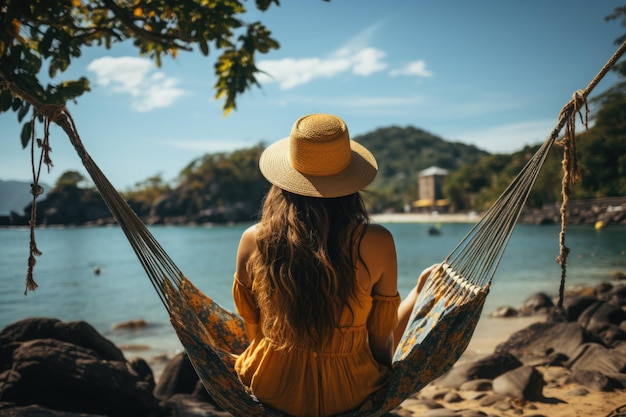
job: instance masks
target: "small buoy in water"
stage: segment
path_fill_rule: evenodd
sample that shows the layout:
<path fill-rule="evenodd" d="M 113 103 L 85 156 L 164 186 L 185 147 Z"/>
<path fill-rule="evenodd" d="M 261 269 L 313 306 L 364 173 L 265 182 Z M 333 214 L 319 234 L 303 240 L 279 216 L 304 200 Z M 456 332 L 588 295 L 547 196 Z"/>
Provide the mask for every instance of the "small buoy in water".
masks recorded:
<path fill-rule="evenodd" d="M 596 230 L 600 230 L 604 228 L 605 226 L 604 222 L 600 220 L 596 222 L 594 226 Z"/>

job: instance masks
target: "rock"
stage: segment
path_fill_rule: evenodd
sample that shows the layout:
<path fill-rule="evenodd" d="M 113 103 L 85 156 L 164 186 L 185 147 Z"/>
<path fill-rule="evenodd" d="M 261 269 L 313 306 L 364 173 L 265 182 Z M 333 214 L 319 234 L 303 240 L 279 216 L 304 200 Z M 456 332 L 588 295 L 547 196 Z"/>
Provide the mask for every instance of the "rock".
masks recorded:
<path fill-rule="evenodd" d="M 586 296 L 575 295 L 571 296 L 568 296 L 564 302 L 564 306 L 565 312 L 569 321 L 576 321 L 582 313 L 585 310 L 591 305 L 595 303 L 598 299 L 594 296 Z"/>
<path fill-rule="evenodd" d="M 593 391 L 608 391 L 612 388 L 611 383 L 608 377 L 601 373 L 597 371 L 585 370 L 579 370 L 573 372 L 570 378 L 570 382 L 573 382 L 578 384 Z"/>
<path fill-rule="evenodd" d="M 610 283 L 606 282 L 602 282 L 598 284 L 597 284 L 594 289 L 595 295 L 599 298 L 603 298 L 613 289 L 613 285 Z"/>
<path fill-rule="evenodd" d="M 612 279 L 616 281 L 626 281 L 626 273 L 625 273 L 622 271 L 614 271 L 612 275 Z"/>
<path fill-rule="evenodd" d="M 168 362 L 159 379 L 159 382 L 154 391 L 154 395 L 158 398 L 164 400 L 176 394 L 190 394 L 194 399 L 203 401 L 212 404 L 218 410 L 222 411 L 222 409 L 208 393 L 200 380 L 191 363 L 186 353 L 184 352 L 177 355 Z"/>
<path fill-rule="evenodd" d="M 492 394 L 484 397 L 480 399 L 479 403 L 481 406 L 488 407 L 493 405 L 499 402 L 507 399 L 507 396 L 503 395 L 498 395 Z"/>
<path fill-rule="evenodd" d="M 165 411 L 169 416 L 182 417 L 232 417 L 232 414 L 224 411 L 219 411 L 211 404 L 199 400 L 187 394 L 176 394 L 160 403 L 164 413 Z"/>
<path fill-rule="evenodd" d="M 463 401 L 463 399 L 457 392 L 451 391 L 444 396 L 443 401 L 450 403 L 455 403 Z"/>
<path fill-rule="evenodd" d="M 561 386 L 565 384 L 569 380 L 571 373 L 569 370 L 563 367 L 549 367 L 544 369 L 543 374 L 544 381 L 548 384 L 555 386 Z"/>
<path fill-rule="evenodd" d="M 457 389 L 466 382 L 475 379 L 492 379 L 501 374 L 522 365 L 519 360 L 509 353 L 505 352 L 501 352 L 489 356 L 474 362 L 463 363 L 455 366 L 444 376 L 435 382 L 435 385 L 445 387 L 453 388 Z"/>
<path fill-rule="evenodd" d="M 601 330 L 608 325 L 614 325 L 619 326 L 624 321 L 626 321 L 626 311 L 625 311 L 619 307 L 608 302 L 599 301 L 586 308 L 585 310 L 578 319 L 578 323 L 589 332 L 593 332 Z"/>
<path fill-rule="evenodd" d="M 605 374 L 619 373 L 626 372 L 626 355 L 614 349 L 610 349 L 595 343 L 588 343 L 581 346 L 575 355 L 573 355 L 567 367 L 574 371 L 584 370 L 591 371 L 596 371 Z"/>
<path fill-rule="evenodd" d="M 436 409 L 443 408 L 443 406 L 438 402 L 432 399 L 421 399 L 419 400 L 414 400 L 413 404 L 418 405 L 420 405 L 428 409 Z M 411 406 L 411 400 L 406 400 L 406 401 L 402 403 L 407 406 Z"/>
<path fill-rule="evenodd" d="M 513 355 L 525 364 L 531 363 L 536 364 L 542 361 L 547 364 L 551 362 L 552 356 L 556 353 L 564 354 L 568 359 L 575 355 L 582 343 L 589 341 L 591 339 L 578 323 L 559 323 L 541 322 L 535 323 L 515 333 L 505 342 L 497 346 L 495 350 L 497 353 L 502 352 L 507 352 Z"/>
<path fill-rule="evenodd" d="M 522 315 L 532 315 L 540 313 L 544 313 L 551 308 L 555 306 L 551 299 L 547 294 L 543 293 L 537 293 L 527 299 L 523 304 L 520 310 Z"/>
<path fill-rule="evenodd" d="M 0 334 L 0 346 L 13 342 L 23 342 L 35 339 L 44 339 L 49 338 L 69 343 L 92 350 L 104 360 L 125 361 L 124 353 L 110 341 L 102 336 L 90 325 L 84 321 L 68 322 L 63 322 L 57 319 L 49 318 L 31 318 L 16 322 L 6 327 Z"/>
<path fill-rule="evenodd" d="M 158 383 L 154 391 L 154 395 L 160 399 L 166 399 L 176 394 L 190 394 L 194 392 L 197 383 L 199 379 L 191 363 L 188 358 L 186 353 L 180 353 L 170 360 L 167 364 L 162 373 Z"/>
<path fill-rule="evenodd" d="M 114 330 L 134 330 L 146 328 L 149 324 L 143 319 L 137 319 L 135 320 L 131 320 L 115 324 L 113 327 Z"/>
<path fill-rule="evenodd" d="M 103 417 L 91 414 L 68 412 L 55 410 L 37 405 L 19 406 L 15 406 L 11 403 L 0 403 L 0 414 L 4 417 Z"/>
<path fill-rule="evenodd" d="M 504 306 L 506 307 L 501 307 L 490 313 L 489 316 L 495 318 L 501 318 L 514 317 L 518 316 L 518 311 L 512 307 Z"/>
<path fill-rule="evenodd" d="M 613 374 L 609 374 L 605 375 L 611 380 L 611 382 L 615 389 L 626 389 L 626 373 L 622 372 L 623 373 Z"/>
<path fill-rule="evenodd" d="M 462 391 L 487 391 L 492 389 L 492 379 L 477 379 L 473 380 L 463 383 L 459 389 Z"/>
<path fill-rule="evenodd" d="M 494 393 L 508 396 L 513 398 L 527 400 L 538 400 L 544 398 L 542 390 L 545 383 L 542 375 L 534 368 L 530 366 L 523 366 L 503 374 L 494 379 L 493 384 L 493 389 Z"/>
<path fill-rule="evenodd" d="M 626 340 L 626 330 L 622 329 L 622 328 L 612 324 L 607 326 L 598 332 L 601 339 L 607 346 L 615 347 L 619 343 Z M 621 323 L 626 323 L 625 321 Z"/>
<path fill-rule="evenodd" d="M 20 344 L 13 352 L 11 368 L 0 374 L 0 380 L 5 380 L 2 399 L 20 405 L 36 404 L 59 410 L 116 416 L 132 416 L 145 415 L 156 410 L 158 404 L 152 393 L 154 385 L 145 380 L 145 375 L 138 375 L 129 362 L 121 361 L 104 360 L 92 350 L 68 343 L 52 339 L 34 339 Z"/>

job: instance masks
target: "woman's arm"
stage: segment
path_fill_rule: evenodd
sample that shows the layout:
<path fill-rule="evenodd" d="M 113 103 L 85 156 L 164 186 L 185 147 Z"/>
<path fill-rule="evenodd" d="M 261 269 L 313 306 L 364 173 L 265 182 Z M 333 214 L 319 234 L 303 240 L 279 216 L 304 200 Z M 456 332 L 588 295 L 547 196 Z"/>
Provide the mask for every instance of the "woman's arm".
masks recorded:
<path fill-rule="evenodd" d="M 240 241 L 237 252 L 235 278 L 240 284 L 247 288 L 251 288 L 252 283 L 251 282 L 247 270 L 247 263 L 250 257 L 256 249 L 256 226 L 252 226 L 243 232 Z M 255 323 L 251 323 L 244 320 L 245 328 L 248 339 L 251 343 L 257 336 L 259 331 L 259 325 Z M 245 306 L 235 306 L 239 309 Z"/>
<path fill-rule="evenodd" d="M 361 247 L 361 254 L 373 280 L 371 292 L 373 296 L 378 295 L 392 297 L 397 295 L 397 258 L 394 240 L 390 232 L 385 228 L 379 225 L 369 225 Z M 394 340 L 393 329 L 389 329 L 388 333 L 380 335 L 369 333 L 369 346 L 375 360 L 380 363 L 387 366 L 391 366 L 394 350 Z M 371 312 L 376 315 L 376 310 Z"/>
<path fill-rule="evenodd" d="M 379 336 L 369 333 L 369 343 L 370 349 L 374 358 L 378 363 L 391 367 L 393 356 L 393 351 L 394 343 L 393 334 L 391 331 L 388 335 L 384 336 Z"/>

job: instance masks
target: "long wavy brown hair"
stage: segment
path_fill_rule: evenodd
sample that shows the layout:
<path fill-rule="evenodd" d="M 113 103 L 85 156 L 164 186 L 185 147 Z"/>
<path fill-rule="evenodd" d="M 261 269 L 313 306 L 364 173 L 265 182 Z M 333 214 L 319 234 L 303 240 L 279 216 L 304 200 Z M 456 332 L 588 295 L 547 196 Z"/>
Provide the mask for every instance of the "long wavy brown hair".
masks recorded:
<path fill-rule="evenodd" d="M 261 312 L 261 329 L 280 349 L 289 349 L 294 347 L 321 348 L 329 341 L 350 298 L 356 296 L 356 259 L 359 255 L 358 248 L 369 218 L 360 193 L 336 198 L 316 198 L 297 195 L 273 186 L 264 199 L 261 218 L 257 230 L 257 250 L 249 259 L 247 267 L 252 283 L 252 290 Z"/>

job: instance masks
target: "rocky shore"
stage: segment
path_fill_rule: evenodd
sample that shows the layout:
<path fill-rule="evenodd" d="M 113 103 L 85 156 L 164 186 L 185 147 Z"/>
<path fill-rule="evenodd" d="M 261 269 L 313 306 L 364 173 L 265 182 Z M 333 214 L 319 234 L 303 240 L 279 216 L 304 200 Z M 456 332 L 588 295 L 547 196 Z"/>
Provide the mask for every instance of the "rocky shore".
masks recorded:
<path fill-rule="evenodd" d="M 569 206 L 568 215 L 568 224 L 577 225 L 604 226 L 626 226 L 626 197 L 616 197 L 593 200 L 572 201 Z M 190 225 L 213 224 L 228 224 L 254 221 L 257 215 L 255 210 L 247 205 L 215 210 L 205 210 L 194 214 L 173 216 L 162 213 L 153 214 L 142 219 L 147 225 Z M 117 223 L 104 206 L 101 210 L 90 210 L 87 214 L 83 213 L 79 217 L 71 214 L 81 210 L 71 207 L 66 210 L 62 210 L 63 216 L 58 215 L 61 211 L 55 209 L 38 217 L 39 227 L 64 225 L 83 226 L 109 226 Z M 373 214 L 372 219 L 377 222 L 384 223 L 395 222 L 452 223 L 473 223 L 480 220 L 481 214 L 474 212 L 445 213 L 429 212 L 419 213 L 415 212 L 407 213 L 390 212 Z M 538 208 L 527 208 L 522 213 L 518 223 L 533 224 L 561 224 L 560 204 L 553 204 Z M 29 225 L 29 216 L 12 213 L 7 216 L 0 216 L 0 227 L 24 227 Z"/>
<path fill-rule="evenodd" d="M 517 416 L 548 417 L 584 416 L 611 417 L 626 416 L 626 279 L 621 275 L 594 288 L 581 288 L 568 293 L 562 309 L 556 308 L 553 298 L 541 293 L 530 298 L 520 308 L 502 307 L 487 320 L 502 322 L 509 331 L 504 340 L 481 354 L 472 353 L 473 340 L 466 355 L 447 373 L 407 400 L 387 416 L 458 417 L 496 417 Z M 51 416 L 58 417 L 90 417 L 101 416 L 166 417 L 229 416 L 206 393 L 184 353 L 171 358 L 158 379 L 148 363 L 142 358 L 128 359 L 120 349 L 85 322 L 63 322 L 50 318 L 31 318 L 8 325 L 0 334 L 0 415 L 11 417 Z M 530 324 L 514 332 L 515 324 L 527 319 Z"/>

